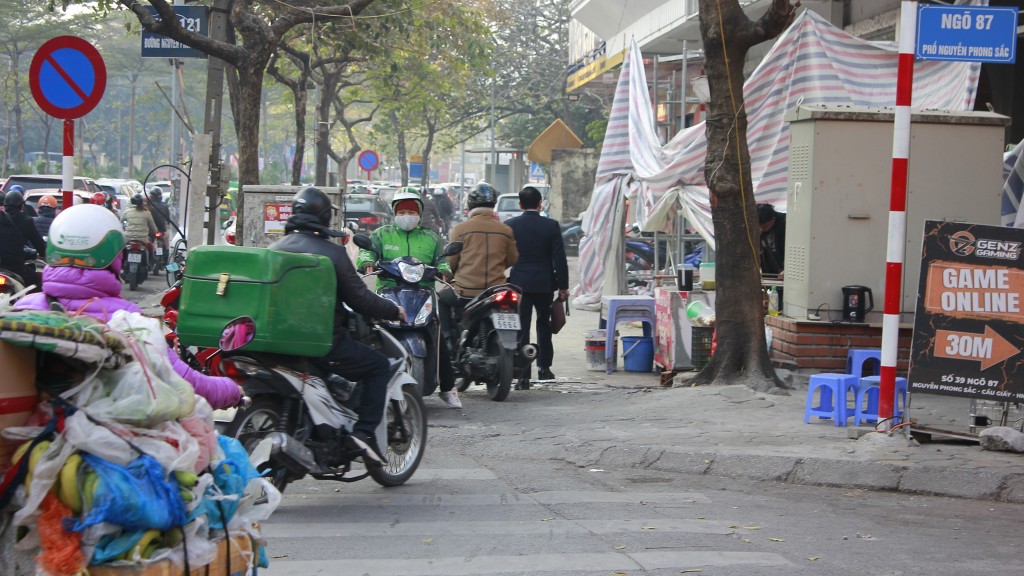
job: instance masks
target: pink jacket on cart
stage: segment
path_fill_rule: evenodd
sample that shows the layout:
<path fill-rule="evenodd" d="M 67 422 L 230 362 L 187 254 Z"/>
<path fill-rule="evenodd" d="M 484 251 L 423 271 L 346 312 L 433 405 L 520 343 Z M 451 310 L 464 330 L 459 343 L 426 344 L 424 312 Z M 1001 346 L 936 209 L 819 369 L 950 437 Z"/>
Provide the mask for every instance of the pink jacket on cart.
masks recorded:
<path fill-rule="evenodd" d="M 140 308 L 134 303 L 120 297 L 122 283 L 114 271 L 120 268 L 122 258 L 120 255 L 108 269 L 99 270 L 71 267 L 46 267 L 43 272 L 43 292 L 25 296 L 15 304 L 15 309 L 50 310 L 48 298 L 56 298 L 69 313 L 83 312 L 106 323 L 117 310 L 141 313 Z M 194 370 L 178 357 L 172 349 L 168 347 L 168 356 L 176 373 L 190 383 L 197 394 L 205 398 L 214 409 L 225 408 L 237 405 L 241 395 L 240 387 L 229 378 L 209 376 Z"/>

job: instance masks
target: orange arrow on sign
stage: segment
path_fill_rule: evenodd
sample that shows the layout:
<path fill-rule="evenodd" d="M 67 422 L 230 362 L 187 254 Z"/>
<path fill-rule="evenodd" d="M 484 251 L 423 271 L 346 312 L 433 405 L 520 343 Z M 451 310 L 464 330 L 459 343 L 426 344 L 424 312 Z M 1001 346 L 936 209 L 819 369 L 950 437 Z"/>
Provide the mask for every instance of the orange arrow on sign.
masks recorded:
<path fill-rule="evenodd" d="M 934 354 L 936 357 L 980 361 L 982 371 L 1004 361 L 1021 351 L 986 324 L 984 334 L 940 330 L 936 330 L 936 342 Z"/>

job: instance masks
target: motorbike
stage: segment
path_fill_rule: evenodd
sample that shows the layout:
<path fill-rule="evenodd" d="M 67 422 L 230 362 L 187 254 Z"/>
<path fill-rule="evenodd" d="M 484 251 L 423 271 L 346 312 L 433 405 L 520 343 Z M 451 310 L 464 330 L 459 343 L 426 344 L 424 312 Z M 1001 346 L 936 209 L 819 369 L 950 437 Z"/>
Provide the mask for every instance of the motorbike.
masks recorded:
<path fill-rule="evenodd" d="M 531 363 L 536 357 L 538 349 L 533 343 L 518 347 L 518 333 L 520 329 L 519 306 L 521 291 L 516 285 L 506 283 L 490 287 L 467 302 L 458 321 L 459 335 L 449 334 L 449 344 L 456 376 L 462 378 L 457 385 L 458 391 L 465 391 L 472 383 L 485 384 L 490 398 L 495 401 L 504 401 L 511 390 L 513 380 L 518 380 L 528 373 Z M 450 287 L 440 293 L 439 297 L 454 310 L 458 309 L 459 297 Z"/>
<path fill-rule="evenodd" d="M 308 475 L 316 479 L 354 482 L 369 476 L 379 484 L 386 487 L 402 485 L 414 474 L 424 454 L 427 434 L 426 410 L 417 383 L 408 373 L 408 355 L 401 343 L 379 326 L 370 324 L 360 315 L 350 313 L 356 324 L 355 331 L 361 340 L 377 347 L 390 359 L 386 401 L 382 420 L 375 432 L 378 445 L 386 447 L 386 463 L 379 462 L 352 440 L 351 432 L 358 418 L 355 409 L 362 387 L 334 374 L 322 372 L 305 358 L 245 351 L 243 347 L 255 337 L 255 324 L 251 318 L 239 318 L 226 325 L 220 344 L 220 372 L 240 383 L 251 402 L 240 408 L 223 432 L 241 442 L 260 471 L 282 492 L 289 483 Z M 353 470 L 352 463 L 361 459 L 366 470 Z"/>
<path fill-rule="evenodd" d="M 166 252 L 164 245 L 164 236 L 163 232 L 156 232 L 153 247 L 153 260 L 151 268 L 152 273 L 156 274 L 161 271 L 165 270 L 165 267 L 168 262 L 168 255 Z"/>
<path fill-rule="evenodd" d="M 138 287 L 146 278 L 148 274 L 147 270 L 148 248 L 146 243 L 138 240 L 131 240 L 127 242 L 125 249 L 127 255 L 123 269 L 122 274 L 124 278 L 129 284 L 130 290 L 135 291 Z"/>
<path fill-rule="evenodd" d="M 441 334 L 439 318 L 437 314 L 437 297 L 432 287 L 424 286 L 419 282 L 430 282 L 439 278 L 436 262 L 428 264 L 409 256 L 402 256 L 388 262 L 378 261 L 375 265 L 376 270 L 373 274 L 395 282 L 397 286 L 383 286 L 378 293 L 383 297 L 394 302 L 406 310 L 408 320 L 382 321 L 383 327 L 403 344 L 409 354 L 411 375 L 420 385 L 421 396 L 427 397 L 434 393 L 439 381 L 439 350 Z M 368 235 L 356 234 L 353 241 L 360 248 L 373 252 L 374 248 Z M 442 257 L 458 254 L 462 248 L 461 243 L 451 243 L 445 247 Z"/>
<path fill-rule="evenodd" d="M 560 224 L 564 247 L 567 255 L 579 255 L 579 245 L 582 238 L 584 236 L 582 228 L 582 218 L 577 218 L 571 221 Z"/>
<path fill-rule="evenodd" d="M 22 278 L 18 275 L 7 270 L 0 268 L 0 295 L 6 294 L 11 297 L 25 290 L 26 287 Z"/>

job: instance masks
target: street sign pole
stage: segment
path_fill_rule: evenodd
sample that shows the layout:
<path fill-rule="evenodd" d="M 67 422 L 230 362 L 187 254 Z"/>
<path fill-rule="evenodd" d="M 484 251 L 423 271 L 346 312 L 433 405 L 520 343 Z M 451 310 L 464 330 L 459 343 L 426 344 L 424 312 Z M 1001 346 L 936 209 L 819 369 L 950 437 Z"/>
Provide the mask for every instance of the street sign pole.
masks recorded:
<path fill-rule="evenodd" d="M 68 207 L 73 205 L 74 159 L 74 119 L 65 119 L 63 123 L 62 170 L 62 207 Z"/>
<path fill-rule="evenodd" d="M 894 125 L 885 286 L 878 407 L 879 424 L 883 430 L 891 430 L 895 401 L 895 384 L 898 350 L 898 340 L 902 294 L 901 293 L 902 271 L 905 253 L 906 217 L 906 196 L 908 177 L 911 119 L 911 110 L 916 38 L 917 1 L 904 0 L 901 4 L 899 50 Z"/>

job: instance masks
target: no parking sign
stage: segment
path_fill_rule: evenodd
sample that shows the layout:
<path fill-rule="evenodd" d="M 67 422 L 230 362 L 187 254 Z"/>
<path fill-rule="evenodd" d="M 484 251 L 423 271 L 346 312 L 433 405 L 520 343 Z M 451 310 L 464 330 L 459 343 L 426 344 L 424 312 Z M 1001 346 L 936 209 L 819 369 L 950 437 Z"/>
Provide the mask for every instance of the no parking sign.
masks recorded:
<path fill-rule="evenodd" d="M 62 185 L 64 206 L 72 205 L 74 141 L 74 120 L 83 116 L 94 109 L 104 94 L 106 83 L 106 69 L 102 58 L 94 46 L 84 39 L 72 36 L 60 36 L 45 42 L 34 55 L 29 69 L 29 82 L 33 97 L 42 110 L 51 116 L 64 120 Z"/>

